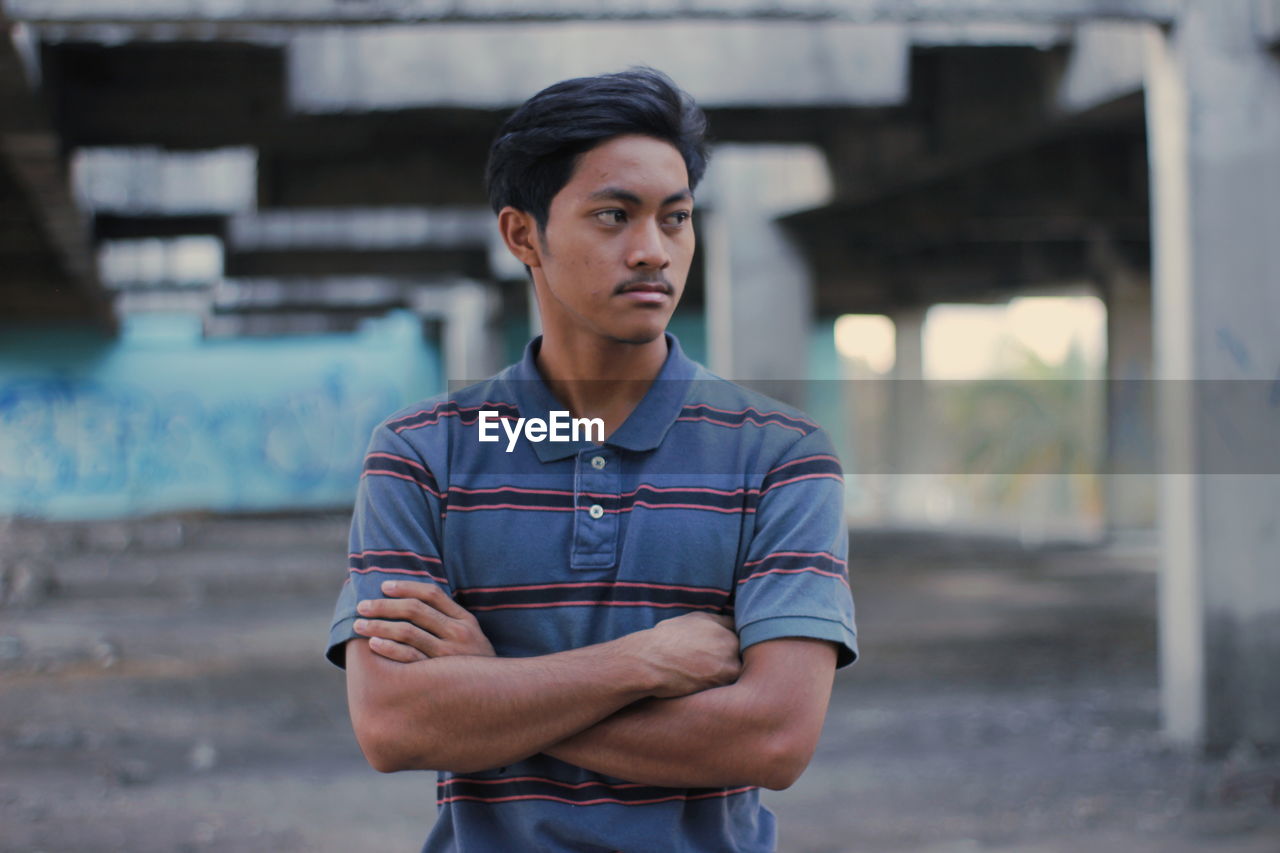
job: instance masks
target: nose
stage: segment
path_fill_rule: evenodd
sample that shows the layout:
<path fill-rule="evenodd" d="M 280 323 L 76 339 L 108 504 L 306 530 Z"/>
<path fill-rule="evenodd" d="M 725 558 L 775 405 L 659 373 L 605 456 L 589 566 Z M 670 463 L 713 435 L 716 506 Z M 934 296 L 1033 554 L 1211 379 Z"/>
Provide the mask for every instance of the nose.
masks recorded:
<path fill-rule="evenodd" d="M 629 268 L 637 269 L 641 268 L 666 269 L 672 260 L 666 249 L 658 222 L 649 220 L 638 224 L 633 230 L 633 236 L 627 252 L 627 264 Z"/>

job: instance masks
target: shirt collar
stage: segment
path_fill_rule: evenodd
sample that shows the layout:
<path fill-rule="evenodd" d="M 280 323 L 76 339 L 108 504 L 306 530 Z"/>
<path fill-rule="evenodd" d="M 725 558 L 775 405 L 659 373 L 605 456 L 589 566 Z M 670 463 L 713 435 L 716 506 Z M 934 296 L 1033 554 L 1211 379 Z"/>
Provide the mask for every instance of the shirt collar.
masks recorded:
<path fill-rule="evenodd" d="M 620 427 L 606 439 L 605 445 L 632 451 L 647 451 L 657 448 L 681 412 L 690 390 L 690 382 L 696 374 L 697 364 L 684 354 L 675 336 L 670 333 L 664 333 L 668 348 L 667 356 L 659 373 L 640 402 Z M 550 411 L 565 408 L 554 397 L 538 369 L 535 360 L 543 338 L 538 335 L 526 347 L 522 358 L 510 371 L 511 391 L 521 417 L 548 419 Z M 567 442 L 542 441 L 533 444 L 536 455 L 543 463 L 564 459 L 597 445 L 589 441 Z"/>

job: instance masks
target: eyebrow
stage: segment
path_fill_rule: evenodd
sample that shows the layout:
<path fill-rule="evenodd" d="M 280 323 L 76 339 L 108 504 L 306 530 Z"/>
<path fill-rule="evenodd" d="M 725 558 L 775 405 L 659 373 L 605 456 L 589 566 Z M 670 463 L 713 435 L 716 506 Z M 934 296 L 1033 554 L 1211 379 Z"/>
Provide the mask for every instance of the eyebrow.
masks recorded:
<path fill-rule="evenodd" d="M 642 204 L 641 198 L 631 191 L 618 187 L 607 187 L 593 193 L 588 197 L 591 201 L 614 200 L 629 203 L 637 206 Z M 663 199 L 659 206 L 664 206 L 683 200 L 693 200 L 693 193 L 686 188 Z"/>

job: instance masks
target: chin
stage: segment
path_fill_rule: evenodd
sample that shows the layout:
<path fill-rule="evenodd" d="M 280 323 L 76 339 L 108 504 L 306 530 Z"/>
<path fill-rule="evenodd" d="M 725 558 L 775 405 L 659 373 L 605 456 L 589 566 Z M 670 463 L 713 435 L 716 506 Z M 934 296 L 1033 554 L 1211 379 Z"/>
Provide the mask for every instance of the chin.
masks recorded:
<path fill-rule="evenodd" d="M 661 327 L 620 331 L 609 336 L 616 342 L 633 345 L 642 345 L 650 343 L 662 337 L 665 331 L 665 325 Z"/>

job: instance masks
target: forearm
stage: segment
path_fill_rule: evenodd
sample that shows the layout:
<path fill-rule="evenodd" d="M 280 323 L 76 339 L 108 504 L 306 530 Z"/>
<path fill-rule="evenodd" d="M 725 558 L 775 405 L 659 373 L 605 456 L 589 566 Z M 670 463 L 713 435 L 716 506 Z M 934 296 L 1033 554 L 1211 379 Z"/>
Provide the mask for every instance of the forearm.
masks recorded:
<path fill-rule="evenodd" d="M 740 685 L 732 685 L 674 699 L 652 699 L 637 703 L 545 750 L 547 754 L 577 766 L 640 784 L 673 787 L 733 787 L 745 785 L 785 787 L 780 759 L 784 734 L 770 714 L 758 712 Z"/>
<path fill-rule="evenodd" d="M 674 699 L 653 699 L 640 702 L 545 750 L 550 755 L 578 766 L 640 784 L 676 787 L 732 787 L 751 784 L 771 788 L 787 788 L 803 772 L 816 746 L 830 694 L 836 651 L 827 643 L 792 638 L 760 644 L 747 650 L 744 673 L 737 683 Z"/>
<path fill-rule="evenodd" d="M 347 645 L 349 702 L 356 735 L 371 764 L 378 770 L 439 769 L 467 772 L 509 764 L 541 751 L 653 692 L 652 675 L 625 639 L 536 658 L 448 656 L 407 664 L 386 661 L 368 650 L 368 640 L 352 640 Z"/>

